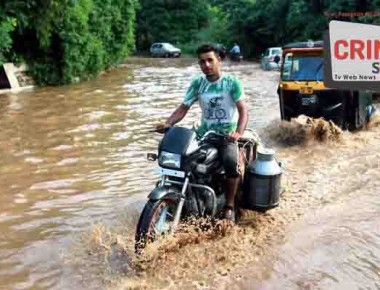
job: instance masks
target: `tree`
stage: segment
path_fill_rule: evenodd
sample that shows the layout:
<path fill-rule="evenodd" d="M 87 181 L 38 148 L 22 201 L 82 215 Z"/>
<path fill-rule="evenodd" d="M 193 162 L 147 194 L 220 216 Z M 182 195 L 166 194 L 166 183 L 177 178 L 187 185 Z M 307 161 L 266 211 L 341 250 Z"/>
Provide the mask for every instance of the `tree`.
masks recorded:
<path fill-rule="evenodd" d="M 134 48 L 135 11 L 138 6 L 137 0 L 23 0 L 5 0 L 0 5 L 1 10 L 5 16 L 15 19 L 16 23 L 12 33 L 12 50 L 29 64 L 30 72 L 38 84 L 62 84 L 87 79 L 96 75 L 101 71 L 125 59 Z"/>
<path fill-rule="evenodd" d="M 153 42 L 158 42 L 187 43 L 196 39 L 196 35 L 200 29 L 208 26 L 209 6 L 207 0 L 140 0 L 140 9 L 137 15 L 137 47 L 142 50 L 148 49 Z"/>

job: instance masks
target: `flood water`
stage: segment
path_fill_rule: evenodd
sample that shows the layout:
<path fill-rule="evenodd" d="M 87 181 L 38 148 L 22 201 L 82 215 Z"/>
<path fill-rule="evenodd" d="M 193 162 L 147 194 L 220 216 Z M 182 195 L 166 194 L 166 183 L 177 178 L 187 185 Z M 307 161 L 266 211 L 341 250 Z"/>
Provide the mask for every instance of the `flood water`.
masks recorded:
<path fill-rule="evenodd" d="M 153 124 L 164 120 L 181 101 L 188 84 L 199 71 L 195 59 L 147 59 L 131 58 L 122 66 L 102 75 L 94 81 L 56 88 L 39 88 L 22 93 L 0 95 L 0 187 L 0 289 L 151 289 L 155 288 L 184 289 L 380 289 L 380 170 L 380 126 L 354 133 L 345 133 L 341 141 L 286 147 L 272 140 L 284 169 L 282 182 L 285 191 L 279 207 L 265 214 L 249 213 L 245 223 L 234 227 L 225 235 L 184 245 L 180 250 L 166 251 L 164 255 L 158 250 L 145 270 L 135 264 L 132 248 L 134 227 L 145 198 L 154 185 L 157 177 L 154 172 L 155 164 L 146 160 L 146 153 L 155 151 L 161 136 L 148 131 Z M 224 62 L 224 71 L 234 73 L 241 78 L 246 92 L 250 118 L 249 126 L 257 129 L 264 137 L 279 119 L 278 98 L 276 94 L 279 72 L 263 72 L 256 63 L 233 64 Z M 182 123 L 189 127 L 197 119 L 199 108 L 195 106 Z"/>

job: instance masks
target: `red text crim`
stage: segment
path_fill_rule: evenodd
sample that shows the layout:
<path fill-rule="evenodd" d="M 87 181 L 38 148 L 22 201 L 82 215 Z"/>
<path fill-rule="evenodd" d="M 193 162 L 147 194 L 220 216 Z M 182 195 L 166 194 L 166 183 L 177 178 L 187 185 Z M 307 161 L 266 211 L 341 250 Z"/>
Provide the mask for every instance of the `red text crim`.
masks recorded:
<path fill-rule="evenodd" d="M 344 40 L 346 39 L 340 39 L 334 42 L 334 57 L 339 60 L 344 60 L 348 59 L 355 60 L 373 60 L 371 59 L 380 60 L 380 40 L 376 39 L 375 40 L 371 39 L 364 40 L 358 39 Z"/>

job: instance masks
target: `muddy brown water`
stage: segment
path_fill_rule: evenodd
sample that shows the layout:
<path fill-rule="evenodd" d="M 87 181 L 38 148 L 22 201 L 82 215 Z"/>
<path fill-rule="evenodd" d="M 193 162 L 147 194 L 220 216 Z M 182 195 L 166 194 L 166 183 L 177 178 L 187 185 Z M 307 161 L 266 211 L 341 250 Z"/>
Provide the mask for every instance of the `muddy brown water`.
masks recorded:
<path fill-rule="evenodd" d="M 216 234 L 191 236 L 168 242 L 172 248 L 154 248 L 146 261 L 136 261 L 132 251 L 134 225 L 147 194 L 153 188 L 156 177 L 154 173 L 155 164 L 145 160 L 146 152 L 155 152 L 160 136 L 148 132 L 152 125 L 170 114 L 182 98 L 185 90 L 192 77 L 199 72 L 195 59 L 147 59 L 131 58 L 126 64 L 91 81 L 82 84 L 55 88 L 40 88 L 16 94 L 0 95 L 0 173 L 0 289 L 155 289 L 380 289 L 380 204 L 379 200 L 380 130 L 378 126 L 355 133 L 344 133 L 341 140 L 321 143 L 311 140 L 306 144 L 288 147 L 281 144 L 281 134 L 267 134 L 278 127 L 279 111 L 276 87 L 279 72 L 263 72 L 256 63 L 231 64 L 225 61 L 223 70 L 236 74 L 241 78 L 246 91 L 250 117 L 249 126 L 257 129 L 266 141 L 275 147 L 284 169 L 282 181 L 284 190 L 279 207 L 265 214 L 247 212 L 244 223 Z M 188 127 L 197 119 L 199 108 L 194 107 L 182 123 Z"/>

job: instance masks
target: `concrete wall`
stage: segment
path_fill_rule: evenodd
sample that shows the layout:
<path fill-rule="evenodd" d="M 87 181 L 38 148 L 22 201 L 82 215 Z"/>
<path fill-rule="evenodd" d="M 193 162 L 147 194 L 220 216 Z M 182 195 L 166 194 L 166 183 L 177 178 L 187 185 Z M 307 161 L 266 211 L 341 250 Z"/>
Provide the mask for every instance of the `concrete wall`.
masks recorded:
<path fill-rule="evenodd" d="M 12 63 L 4 63 L 0 69 L 0 92 L 5 91 L 16 91 L 21 89 L 33 87 L 33 82 L 30 77 L 26 75 L 27 68 L 25 64 L 17 66 Z"/>

